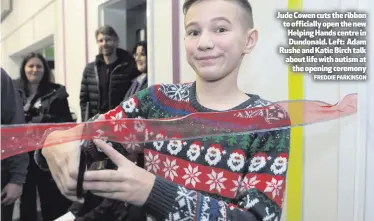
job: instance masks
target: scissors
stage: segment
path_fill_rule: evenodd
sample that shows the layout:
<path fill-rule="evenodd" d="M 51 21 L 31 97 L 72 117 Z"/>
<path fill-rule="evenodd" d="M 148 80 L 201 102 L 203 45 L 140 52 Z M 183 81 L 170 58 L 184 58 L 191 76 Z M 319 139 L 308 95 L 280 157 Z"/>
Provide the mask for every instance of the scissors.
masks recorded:
<path fill-rule="evenodd" d="M 87 169 L 87 153 L 86 151 L 89 145 L 89 141 L 87 140 L 82 140 L 81 143 L 81 150 L 80 157 L 78 174 L 77 181 L 77 186 L 76 195 L 78 199 L 80 199 L 84 197 L 83 184 L 84 179 L 84 175 Z M 86 103 L 86 108 L 85 113 L 84 122 L 87 122 L 89 116 L 88 115 L 89 102 Z M 84 131 L 88 129 L 88 124 L 86 123 L 84 127 Z"/>

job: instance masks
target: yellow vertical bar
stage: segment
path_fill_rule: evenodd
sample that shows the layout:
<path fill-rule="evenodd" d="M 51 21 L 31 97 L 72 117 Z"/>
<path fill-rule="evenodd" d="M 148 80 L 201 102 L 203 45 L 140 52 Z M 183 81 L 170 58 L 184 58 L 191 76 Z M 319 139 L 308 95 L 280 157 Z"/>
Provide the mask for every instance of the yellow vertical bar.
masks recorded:
<path fill-rule="evenodd" d="M 287 189 L 287 206 L 286 215 L 287 221 L 302 221 L 303 199 L 303 131 L 303 127 L 296 127 L 291 129 L 290 150 L 290 156 L 288 172 Z M 300 73 L 294 73 L 289 66 L 288 73 L 288 94 L 289 100 L 298 100 L 304 98 L 303 83 L 303 75 Z M 303 0 L 288 0 L 288 9 L 291 11 L 301 11 L 303 7 Z M 289 108 L 290 115 L 301 117 L 303 117 L 303 109 L 297 108 Z M 291 113 L 295 111 L 295 114 Z"/>

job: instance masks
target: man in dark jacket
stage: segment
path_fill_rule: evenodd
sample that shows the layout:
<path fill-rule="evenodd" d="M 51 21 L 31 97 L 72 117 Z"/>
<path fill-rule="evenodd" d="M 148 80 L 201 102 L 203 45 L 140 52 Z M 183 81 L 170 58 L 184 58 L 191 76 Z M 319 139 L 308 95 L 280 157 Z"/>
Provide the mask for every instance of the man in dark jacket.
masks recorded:
<path fill-rule="evenodd" d="M 23 186 L 27 173 L 27 169 L 29 162 L 29 158 L 28 154 L 21 154 L 7 158 L 1 161 L 1 182 L 2 186 L 1 197 L 1 202 L 2 206 L 1 217 L 1 221 L 11 221 L 13 213 L 14 203 L 21 195 Z M 25 122 L 22 103 L 19 94 L 15 89 L 12 80 L 5 71 L 1 68 L 1 125 L 10 124 L 21 124 Z"/>
<path fill-rule="evenodd" d="M 123 100 L 133 81 L 140 73 L 137 69 L 135 59 L 131 53 L 122 49 L 118 48 L 119 38 L 115 30 L 108 24 L 97 29 L 95 36 L 99 49 L 99 53 L 96 57 L 95 61 L 87 64 L 84 70 L 81 86 L 80 97 L 80 102 L 82 121 L 86 121 L 85 113 L 88 106 L 88 119 L 99 113 L 105 113 L 119 105 Z M 86 201 L 85 205 L 73 204 L 71 210 L 78 213 L 80 217 L 76 220 L 101 220 L 101 215 L 105 215 L 105 219 L 111 219 L 107 216 L 113 212 L 113 218 L 120 219 L 120 217 L 115 217 L 114 206 L 112 202 L 107 205 L 103 198 L 91 195 Z M 101 162 L 91 165 L 90 169 L 97 169 Z M 97 206 L 101 207 L 100 211 L 93 210 Z M 103 201 L 104 205 L 99 206 Z"/>
<path fill-rule="evenodd" d="M 114 29 L 110 25 L 105 25 L 98 29 L 95 34 L 99 49 L 99 53 L 96 57 L 95 61 L 86 65 L 83 74 L 80 93 L 80 101 L 82 120 L 83 122 L 87 104 L 87 102 L 89 107 L 88 116 L 90 118 L 99 113 L 104 113 L 118 106 L 123 99 L 127 91 L 131 85 L 132 80 L 139 75 L 137 69 L 135 60 L 130 53 L 122 49 L 118 48 L 119 38 Z"/>

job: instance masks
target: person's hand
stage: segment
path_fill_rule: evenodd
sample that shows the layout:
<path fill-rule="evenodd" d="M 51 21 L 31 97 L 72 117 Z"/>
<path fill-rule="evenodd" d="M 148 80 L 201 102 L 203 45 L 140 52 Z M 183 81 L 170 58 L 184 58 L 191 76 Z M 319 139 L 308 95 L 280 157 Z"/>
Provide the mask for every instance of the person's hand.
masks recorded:
<path fill-rule="evenodd" d="M 76 197 L 77 177 L 79 165 L 80 153 L 80 141 L 75 141 L 47 147 L 42 149 L 42 154 L 45 158 L 47 162 L 50 171 L 56 184 L 63 195 L 70 200 L 79 202 L 83 203 L 83 199 L 79 199 Z M 55 131 L 48 135 L 45 142 L 47 143 L 51 140 L 57 140 L 62 137 L 65 137 L 71 134 L 75 136 L 83 133 L 83 125 L 80 125 L 65 131 Z"/>
<path fill-rule="evenodd" d="M 87 171 L 84 178 L 83 188 L 88 191 L 90 191 L 94 194 L 106 198 L 113 199 L 129 203 L 138 206 L 142 206 L 146 201 L 153 187 L 156 176 L 153 174 L 137 166 L 114 149 L 102 140 L 94 140 L 95 144 L 118 166 L 118 170 L 109 170 Z"/>
<path fill-rule="evenodd" d="M 23 187 L 22 186 L 22 185 L 10 183 L 8 183 L 3 189 L 1 193 L 1 197 L 2 199 L 1 203 L 6 206 L 9 205 L 10 205 L 13 203 L 21 196 Z"/>

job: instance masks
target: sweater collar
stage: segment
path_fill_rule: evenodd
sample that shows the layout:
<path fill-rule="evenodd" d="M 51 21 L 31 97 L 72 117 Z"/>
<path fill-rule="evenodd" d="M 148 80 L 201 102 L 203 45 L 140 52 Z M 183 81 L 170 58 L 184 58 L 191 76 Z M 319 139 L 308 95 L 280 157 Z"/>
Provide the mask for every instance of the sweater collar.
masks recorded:
<path fill-rule="evenodd" d="M 196 80 L 191 86 L 189 90 L 191 105 L 199 112 L 222 112 L 220 111 L 219 111 L 207 108 L 203 106 L 197 101 L 196 92 Z M 257 95 L 251 94 L 247 94 L 249 99 L 240 104 L 228 110 L 227 111 L 244 109 L 250 106 L 254 106 L 253 105 L 256 101 L 260 99 L 261 98 Z"/>

